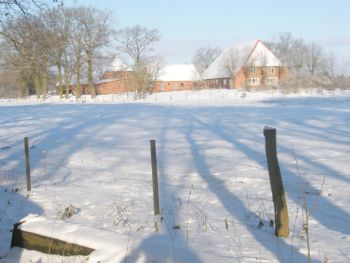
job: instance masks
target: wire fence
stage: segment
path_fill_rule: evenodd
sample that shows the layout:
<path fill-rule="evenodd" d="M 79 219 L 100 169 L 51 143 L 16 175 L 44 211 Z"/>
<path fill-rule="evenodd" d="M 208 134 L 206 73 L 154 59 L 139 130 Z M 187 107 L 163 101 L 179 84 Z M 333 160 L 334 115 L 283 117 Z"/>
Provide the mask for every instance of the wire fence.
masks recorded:
<path fill-rule="evenodd" d="M 163 154 L 158 159 L 158 166 L 162 171 L 159 178 L 167 178 L 167 180 L 160 180 L 159 184 L 170 187 L 177 187 L 189 190 L 192 184 L 189 175 L 193 174 L 203 181 L 212 185 L 226 185 L 231 183 L 242 182 L 246 179 L 253 178 L 255 181 L 264 182 L 265 185 L 269 185 L 269 179 L 267 171 L 267 164 L 266 160 L 249 160 L 249 158 L 236 159 L 232 160 L 226 156 L 210 156 L 205 153 L 200 153 L 176 147 L 171 147 L 164 144 L 157 144 L 157 150 Z M 48 174 L 59 173 L 62 177 L 70 172 L 69 164 L 73 162 L 77 159 L 82 163 L 87 163 L 93 166 L 95 160 L 86 158 L 80 154 L 76 157 L 63 151 L 45 150 L 36 151 L 35 155 L 31 155 L 31 165 L 34 169 L 33 173 L 39 178 L 41 173 L 41 179 L 36 181 L 46 181 L 48 178 Z M 23 148 L 18 145 L 14 147 L 7 146 L 0 148 L 0 154 L 4 155 L 0 160 L 1 168 L 2 166 L 0 179 L 6 184 L 11 181 L 18 182 L 20 175 L 25 174 L 24 167 Z M 119 168 L 130 168 L 131 171 L 137 164 L 146 170 L 149 168 L 147 157 L 132 159 L 128 157 L 117 157 L 119 153 L 123 154 L 125 150 L 129 152 L 139 152 L 145 155 L 149 152 L 147 145 L 132 144 L 116 142 L 112 145 L 119 149 L 115 151 L 107 148 L 107 154 L 112 154 L 116 157 L 106 156 L 102 156 L 102 158 L 109 158 L 116 163 Z M 299 172 L 305 181 L 294 175 L 297 173 L 295 163 L 284 163 L 281 167 L 281 173 L 287 175 L 283 180 L 284 185 L 292 189 L 296 188 L 300 188 L 300 184 L 308 185 L 312 183 L 307 181 L 309 175 L 322 177 L 333 176 L 349 176 L 349 174 L 334 172 L 335 173 L 317 171 L 313 171 L 307 167 L 299 167 Z M 199 162 L 205 168 L 199 167 L 184 168 L 178 166 L 179 162 L 172 163 L 168 161 L 163 164 L 162 159 L 169 159 L 169 157 L 174 158 L 179 158 L 186 161 L 186 166 L 191 162 Z M 90 149 L 99 148 L 106 149 L 108 143 L 93 144 Z M 178 183 L 172 182 L 171 177 L 175 175 L 184 179 Z M 151 183 L 151 176 L 147 179 L 143 178 L 136 179 L 146 183 Z M 31 154 L 37 146 L 35 140 L 30 146 Z M 117 181 L 130 179 L 121 177 Z M 343 185 L 342 187 L 350 187 L 350 185 Z M 294 176 L 288 176 L 292 172 Z M 145 174 L 150 171 L 144 171 Z M 74 144 L 71 148 L 75 148 Z"/>
<path fill-rule="evenodd" d="M 66 148 L 46 148 L 41 146 L 39 141 L 33 141 L 30 145 L 30 151 L 33 187 L 32 192 L 39 192 L 43 195 L 54 192 L 54 201 L 60 209 L 76 198 L 84 218 L 104 225 L 104 220 L 109 220 L 115 229 L 123 229 L 127 226 L 135 226 L 135 233 L 153 227 L 154 219 L 152 215 L 152 185 L 150 149 L 147 142 L 124 143 L 119 141 L 98 143 L 94 141 L 81 146 L 83 142 L 73 142 L 67 150 L 76 149 L 76 153 L 66 152 Z M 235 159 L 217 152 L 213 155 L 177 145 L 168 145 L 160 142 L 157 146 L 161 211 L 163 216 L 173 219 L 166 221 L 167 227 L 173 231 L 176 227 L 204 232 L 220 228 L 230 229 L 240 227 L 271 231 L 270 222 L 274 217 L 266 159 L 252 159 L 245 157 Z M 309 166 L 299 165 L 299 173 L 294 162 L 280 164 L 284 185 L 289 198 L 289 205 L 293 213 L 302 207 L 302 198 L 306 198 L 320 210 L 335 211 L 341 209 L 349 211 L 350 207 L 344 199 L 337 203 L 331 196 L 340 186 L 333 182 L 322 183 L 322 177 L 349 176 L 345 173 L 320 171 Z M 14 192 L 25 191 L 24 151 L 22 144 L 0 147 L 0 186 Z M 294 231 L 296 236 L 302 232 L 302 217 L 298 216 L 298 231 Z M 143 212 L 146 218 L 140 224 L 140 219 L 132 218 Z M 350 189 L 350 183 L 341 185 L 341 189 Z M 84 204 L 83 199 L 89 200 L 89 204 L 93 209 Z M 101 195 L 101 198 L 91 198 L 95 195 Z M 315 175 L 319 176 L 319 180 L 315 180 Z M 103 200 L 104 204 L 95 203 Z M 216 214 L 219 208 L 221 213 Z M 101 215 L 99 219 L 95 214 Z"/>

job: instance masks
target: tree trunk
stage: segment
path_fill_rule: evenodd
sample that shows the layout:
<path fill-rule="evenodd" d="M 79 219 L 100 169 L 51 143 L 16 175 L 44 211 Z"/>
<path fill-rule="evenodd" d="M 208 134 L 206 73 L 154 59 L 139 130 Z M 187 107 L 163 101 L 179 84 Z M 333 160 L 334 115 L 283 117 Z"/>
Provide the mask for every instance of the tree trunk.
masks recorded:
<path fill-rule="evenodd" d="M 68 69 L 66 68 L 64 68 L 64 73 L 65 89 L 65 98 L 68 99 L 69 95 L 70 88 L 69 77 Z"/>
<path fill-rule="evenodd" d="M 61 61 L 57 61 L 58 75 L 58 93 L 60 97 L 61 99 L 63 95 L 62 79 L 62 66 Z"/>
<path fill-rule="evenodd" d="M 37 99 L 39 99 L 41 95 L 41 78 L 40 73 L 35 73 L 35 83 L 36 95 Z"/>
<path fill-rule="evenodd" d="M 22 79 L 18 79 L 17 82 L 18 87 L 19 85 L 19 94 L 21 98 L 28 96 L 28 90 L 26 84 Z"/>
<path fill-rule="evenodd" d="M 88 84 L 90 92 L 92 98 L 95 98 L 96 96 L 96 92 L 93 77 L 93 54 L 92 50 L 88 50 L 87 53 L 88 72 Z"/>
<path fill-rule="evenodd" d="M 76 59 L 77 59 L 76 66 L 76 79 L 75 92 L 76 98 L 80 98 L 81 94 L 80 80 L 80 76 L 81 72 L 80 74 L 81 68 L 80 64 L 81 62 L 81 55 L 82 54 L 78 53 Z"/>
<path fill-rule="evenodd" d="M 47 88 L 48 76 L 48 72 L 47 65 L 46 63 L 44 70 L 42 78 L 42 89 L 43 99 L 46 99 L 47 95 Z"/>

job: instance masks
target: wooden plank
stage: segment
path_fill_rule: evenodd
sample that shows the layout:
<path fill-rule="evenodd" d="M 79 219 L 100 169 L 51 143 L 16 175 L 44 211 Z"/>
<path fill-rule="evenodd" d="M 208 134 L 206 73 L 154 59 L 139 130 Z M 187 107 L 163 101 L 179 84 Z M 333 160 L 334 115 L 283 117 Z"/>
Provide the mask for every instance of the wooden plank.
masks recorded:
<path fill-rule="evenodd" d="M 14 225 L 11 243 L 11 247 L 19 247 L 24 248 L 30 250 L 35 250 L 43 253 L 64 256 L 75 256 L 77 255 L 86 256 L 94 251 L 94 249 L 57 239 L 25 231 L 18 228 L 23 222 L 22 223 L 18 223 Z"/>

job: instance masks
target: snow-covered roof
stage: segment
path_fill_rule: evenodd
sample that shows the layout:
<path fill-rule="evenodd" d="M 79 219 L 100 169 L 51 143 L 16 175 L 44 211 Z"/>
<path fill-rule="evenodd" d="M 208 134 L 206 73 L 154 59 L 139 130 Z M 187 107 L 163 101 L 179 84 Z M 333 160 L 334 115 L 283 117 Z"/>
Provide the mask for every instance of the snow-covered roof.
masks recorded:
<path fill-rule="evenodd" d="M 116 58 L 116 60 L 115 58 L 111 64 L 111 65 L 108 69 L 108 71 L 132 71 L 131 67 L 129 66 L 125 63 L 119 58 Z"/>
<path fill-rule="evenodd" d="M 271 50 L 264 45 L 260 40 L 256 40 L 258 41 L 253 41 L 239 44 L 226 48 L 210 66 L 204 71 L 203 76 L 204 79 L 231 78 L 230 77 L 238 72 L 242 66 L 246 65 L 257 66 L 281 66 L 282 64 L 280 60 L 273 54 Z"/>
<path fill-rule="evenodd" d="M 158 80 L 163 81 L 196 81 L 200 80 L 200 77 L 198 72 L 193 64 L 170 64 L 163 67 L 165 68 L 162 69 L 159 77 Z"/>

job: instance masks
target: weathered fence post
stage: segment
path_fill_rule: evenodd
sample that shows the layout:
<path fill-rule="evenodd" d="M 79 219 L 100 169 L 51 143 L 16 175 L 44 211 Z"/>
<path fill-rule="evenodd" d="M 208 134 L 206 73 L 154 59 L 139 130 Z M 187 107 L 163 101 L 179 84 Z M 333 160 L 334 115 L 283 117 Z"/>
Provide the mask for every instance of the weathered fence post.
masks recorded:
<path fill-rule="evenodd" d="M 155 140 L 150 140 L 151 155 L 152 171 L 153 192 L 154 210 L 154 214 L 157 215 L 160 213 L 159 197 L 158 186 L 157 166 L 156 147 L 156 145 Z"/>
<path fill-rule="evenodd" d="M 282 180 L 277 156 L 276 145 L 276 129 L 271 127 L 265 127 L 264 130 L 265 142 L 265 146 L 268 168 L 271 187 L 274 206 L 275 222 L 275 235 L 279 237 L 286 237 L 289 235 L 288 216 L 288 212 L 284 189 Z"/>
<path fill-rule="evenodd" d="M 30 167 L 29 149 L 29 146 L 28 137 L 25 137 L 24 140 L 24 148 L 25 158 L 26 174 L 27 188 L 27 192 L 30 192 L 31 190 L 31 184 Z"/>

